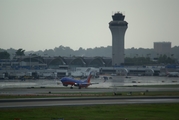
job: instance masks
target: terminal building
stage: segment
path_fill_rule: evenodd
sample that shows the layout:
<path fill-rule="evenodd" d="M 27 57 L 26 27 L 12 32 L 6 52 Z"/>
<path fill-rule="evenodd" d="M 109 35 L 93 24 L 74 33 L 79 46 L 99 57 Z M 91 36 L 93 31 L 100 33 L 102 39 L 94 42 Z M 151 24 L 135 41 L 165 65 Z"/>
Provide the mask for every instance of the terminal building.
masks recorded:
<path fill-rule="evenodd" d="M 7 73 L 12 76 L 11 77 L 11 78 L 15 77 L 15 74 L 19 76 L 23 74 L 21 73 L 28 75 L 26 74 L 33 73 L 35 76 L 37 72 L 38 73 L 43 74 L 43 78 L 44 76 L 48 78 L 54 77 L 54 72 L 58 78 L 62 77 L 67 76 L 73 72 L 80 70 L 82 71 L 89 68 L 95 68 L 99 73 L 100 74 L 114 74 L 122 76 L 133 75 L 155 75 L 159 74 L 161 67 L 145 66 L 112 66 L 112 60 L 111 58 L 99 57 L 54 57 L 48 57 L 34 56 L 28 57 L 30 56 L 25 56 L 18 59 L 10 60 L 1 60 L 0 63 L 0 73 L 3 74 Z M 51 75 L 49 76 L 46 75 Z"/>

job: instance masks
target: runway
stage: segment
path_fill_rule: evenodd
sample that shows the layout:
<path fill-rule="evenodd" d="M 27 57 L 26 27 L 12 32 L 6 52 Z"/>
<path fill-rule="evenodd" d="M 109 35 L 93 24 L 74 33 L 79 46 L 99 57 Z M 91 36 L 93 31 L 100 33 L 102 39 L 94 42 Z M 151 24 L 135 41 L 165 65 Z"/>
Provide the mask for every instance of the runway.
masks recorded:
<path fill-rule="evenodd" d="M 45 94 L 49 94 L 49 93 L 53 94 L 70 93 L 101 93 L 105 93 L 122 92 L 144 92 L 149 91 L 147 92 L 158 91 L 179 91 L 179 87 L 171 87 L 173 86 L 167 87 L 157 87 L 153 86 L 151 87 L 122 87 L 106 88 L 92 88 L 78 89 L 77 87 L 72 89 L 68 88 L 70 87 L 58 88 L 38 88 L 40 87 L 34 88 L 5 88 L 0 90 L 0 95 L 28 95 Z"/>
<path fill-rule="evenodd" d="M 123 76 L 113 76 L 113 79 L 111 79 L 104 81 L 104 79 L 96 78 L 91 79 L 91 82 L 98 83 L 100 84 L 95 84 L 88 87 L 90 88 L 107 88 L 122 87 L 131 86 L 154 85 L 179 85 L 179 77 L 167 77 L 149 76 L 132 76 L 128 78 L 126 78 Z M 63 87 L 60 80 L 47 80 L 44 79 L 40 80 L 28 80 L 24 81 L 16 80 L 0 80 L 0 89 L 9 88 L 19 88 L 36 87 Z M 58 83 L 60 84 L 57 84 Z"/>
<path fill-rule="evenodd" d="M 0 100 L 0 108 L 6 108 L 23 107 L 30 107 L 55 106 L 60 106 L 77 105 L 89 105 L 104 104 L 102 105 L 111 104 L 141 104 L 156 103 L 154 104 L 163 103 L 179 103 L 179 97 L 107 97 L 97 98 L 91 97 L 93 98 L 38 98 L 20 99 L 2 100 Z"/>
<path fill-rule="evenodd" d="M 46 94 L 50 93 L 54 94 L 69 93 L 91 93 L 118 92 L 131 92 L 160 91 L 179 91 L 179 77 L 172 78 L 166 77 L 142 76 L 140 77 L 136 76 L 129 78 L 114 76 L 113 79 L 105 81 L 101 79 L 92 79 L 91 82 L 97 82 L 100 84 L 95 84 L 90 86 L 87 88 L 78 89 L 78 87 L 74 87 L 73 89 L 70 89 L 70 87 L 66 87 L 62 86 L 62 84 L 57 85 L 57 82 L 54 80 L 36 80 L 16 81 L 18 80 L 10 81 L 0 81 L 0 95 L 20 95 L 39 94 Z M 168 85 L 167 87 L 164 85 Z"/>
<path fill-rule="evenodd" d="M 179 87 L 177 86 L 172 86 L 174 85 L 178 85 L 179 83 L 179 78 L 154 77 L 153 76 L 151 77 L 138 77 L 128 78 L 121 77 L 115 78 L 111 80 L 106 81 L 99 79 L 92 79 L 92 82 L 98 82 L 100 83 L 93 86 L 94 85 L 92 85 L 87 88 L 78 89 L 78 87 L 74 87 L 73 89 L 70 89 L 70 87 L 65 87 L 61 85 L 57 85 L 55 80 L 39 80 L 17 81 L 0 81 L 0 95 L 48 95 L 69 93 L 76 94 L 94 93 L 98 93 L 129 92 L 162 91 L 179 91 Z M 112 96 L 114 97 L 101 98 L 97 97 L 95 99 L 94 97 L 90 98 L 91 97 L 85 98 L 78 98 L 74 99 L 74 98 L 65 99 L 61 97 L 55 98 L 46 98 L 36 99 L 38 98 L 24 99 L 7 100 L 1 99 L 0 102 L 0 108 L 23 107 L 31 107 L 50 106 L 73 105 L 84 105 L 107 104 L 135 104 L 158 103 L 179 103 L 179 97 L 132 97 Z M 167 85 L 169 86 L 164 86 Z"/>

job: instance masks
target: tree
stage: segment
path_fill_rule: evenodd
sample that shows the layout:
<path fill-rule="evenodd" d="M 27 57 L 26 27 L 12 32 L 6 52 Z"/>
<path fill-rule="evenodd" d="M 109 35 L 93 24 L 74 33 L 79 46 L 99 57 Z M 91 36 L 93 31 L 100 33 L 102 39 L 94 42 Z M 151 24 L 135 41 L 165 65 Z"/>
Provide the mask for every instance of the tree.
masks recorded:
<path fill-rule="evenodd" d="M 24 52 L 26 51 L 24 50 L 20 48 L 20 50 L 19 48 L 16 52 L 16 56 L 25 56 Z"/>
<path fill-rule="evenodd" d="M 10 59 L 10 54 L 6 51 L 2 51 L 4 52 L 0 52 L 0 59 Z"/>

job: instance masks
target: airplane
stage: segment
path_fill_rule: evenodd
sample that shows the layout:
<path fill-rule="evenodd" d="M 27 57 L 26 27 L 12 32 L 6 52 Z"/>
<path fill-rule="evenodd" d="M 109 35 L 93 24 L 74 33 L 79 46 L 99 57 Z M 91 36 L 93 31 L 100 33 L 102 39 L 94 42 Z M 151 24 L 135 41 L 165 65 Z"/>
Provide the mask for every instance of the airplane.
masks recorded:
<path fill-rule="evenodd" d="M 166 70 L 166 76 L 171 77 L 179 77 L 179 72 L 168 72 L 168 70 Z"/>
<path fill-rule="evenodd" d="M 179 72 L 167 72 L 167 76 L 170 77 L 179 77 Z"/>
<path fill-rule="evenodd" d="M 90 85 L 95 84 L 99 84 L 97 83 L 90 83 L 90 80 L 92 76 L 92 72 L 90 72 L 90 73 L 86 80 L 76 80 L 72 78 L 68 77 L 63 77 L 61 80 L 61 81 L 64 87 L 65 86 L 71 85 L 71 87 L 69 88 L 73 89 L 73 86 L 78 86 L 79 89 L 83 88 L 82 87 L 86 88 Z"/>

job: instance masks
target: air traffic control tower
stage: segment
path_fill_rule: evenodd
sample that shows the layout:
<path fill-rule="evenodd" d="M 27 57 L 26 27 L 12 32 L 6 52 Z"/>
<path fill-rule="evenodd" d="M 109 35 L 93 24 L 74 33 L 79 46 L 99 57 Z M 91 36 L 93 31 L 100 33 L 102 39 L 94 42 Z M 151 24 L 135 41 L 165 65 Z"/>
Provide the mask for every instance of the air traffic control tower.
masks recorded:
<path fill-rule="evenodd" d="M 125 16 L 122 13 L 118 12 L 113 15 L 112 16 L 113 22 L 112 20 L 109 24 L 109 27 L 111 31 L 112 37 L 112 66 L 120 66 L 123 62 L 124 64 L 124 38 L 125 32 L 128 26 L 128 23 L 125 21 L 124 20 Z"/>

